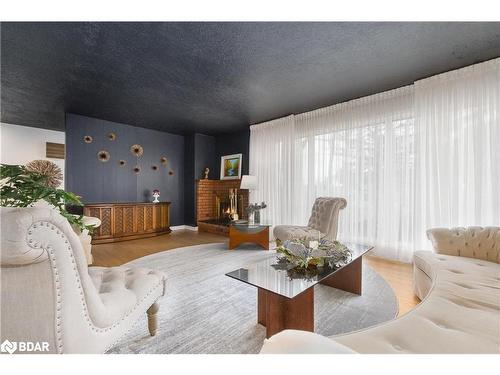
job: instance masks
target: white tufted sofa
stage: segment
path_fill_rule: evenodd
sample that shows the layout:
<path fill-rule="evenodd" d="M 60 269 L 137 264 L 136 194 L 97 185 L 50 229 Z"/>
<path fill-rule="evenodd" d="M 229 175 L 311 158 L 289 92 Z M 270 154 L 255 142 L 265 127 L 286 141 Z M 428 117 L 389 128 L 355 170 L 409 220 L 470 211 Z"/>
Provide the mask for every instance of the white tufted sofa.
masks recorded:
<path fill-rule="evenodd" d="M 427 232 L 428 237 L 432 242 L 436 253 L 421 251 L 415 252 L 414 263 L 415 293 L 424 301 L 404 316 L 380 325 L 349 334 L 333 336 L 329 340 L 322 336 L 313 333 L 298 331 L 284 331 L 265 341 L 261 353 L 439 353 L 500 353 L 500 264 L 500 227 L 472 228 L 432 229 Z"/>
<path fill-rule="evenodd" d="M 276 226 L 273 231 L 273 234 L 276 240 L 282 242 L 289 239 L 306 237 L 315 238 L 324 237 L 332 241 L 336 240 L 338 228 L 338 222 L 340 210 L 344 209 L 347 204 L 346 200 L 344 198 L 322 197 L 318 197 L 313 204 L 311 215 L 307 226 L 281 225 Z"/>
<path fill-rule="evenodd" d="M 102 353 L 111 348 L 141 316 L 148 312 L 150 334 L 155 335 L 156 325 L 157 300 L 164 294 L 165 275 L 149 269 L 121 267 L 106 268 L 100 267 L 88 268 L 81 242 L 67 221 L 55 209 L 38 207 L 24 208 L 7 208 L 1 207 L 1 340 L 19 341 L 48 342 L 51 353 Z"/>

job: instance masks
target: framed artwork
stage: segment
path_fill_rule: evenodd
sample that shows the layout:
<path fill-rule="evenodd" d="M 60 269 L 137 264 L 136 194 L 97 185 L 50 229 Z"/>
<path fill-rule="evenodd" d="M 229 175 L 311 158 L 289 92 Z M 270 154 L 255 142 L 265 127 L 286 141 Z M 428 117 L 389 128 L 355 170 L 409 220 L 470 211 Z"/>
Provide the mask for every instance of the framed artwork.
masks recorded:
<path fill-rule="evenodd" d="M 225 180 L 240 179 L 241 177 L 242 158 L 242 154 L 235 154 L 231 155 L 221 156 L 221 164 L 220 179 Z"/>

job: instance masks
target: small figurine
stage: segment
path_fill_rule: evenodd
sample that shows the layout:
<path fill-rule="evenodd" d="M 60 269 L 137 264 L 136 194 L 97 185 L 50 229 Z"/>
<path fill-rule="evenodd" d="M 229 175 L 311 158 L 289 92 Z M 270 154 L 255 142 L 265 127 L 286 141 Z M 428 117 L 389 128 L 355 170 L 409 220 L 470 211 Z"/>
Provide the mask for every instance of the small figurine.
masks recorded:
<path fill-rule="evenodd" d="M 208 179 L 208 177 L 210 170 L 208 167 L 206 167 L 204 172 L 205 176 L 205 177 L 203 178 Z"/>
<path fill-rule="evenodd" d="M 159 199 L 158 199 L 160 196 L 160 191 L 158 189 L 154 189 L 156 190 L 153 190 L 152 196 L 154 197 L 153 203 L 160 203 Z"/>

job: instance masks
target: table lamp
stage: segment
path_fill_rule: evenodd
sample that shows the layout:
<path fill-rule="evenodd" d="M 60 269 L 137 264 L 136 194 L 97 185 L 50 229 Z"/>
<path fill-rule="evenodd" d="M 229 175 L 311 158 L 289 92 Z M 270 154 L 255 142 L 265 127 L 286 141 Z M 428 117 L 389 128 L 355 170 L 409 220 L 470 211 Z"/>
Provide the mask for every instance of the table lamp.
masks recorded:
<path fill-rule="evenodd" d="M 255 190 L 257 190 L 258 186 L 257 185 L 257 177 L 255 176 L 247 175 L 243 175 L 242 178 L 240 186 L 240 189 Z"/>
<path fill-rule="evenodd" d="M 258 188 L 257 181 L 257 177 L 256 176 L 248 175 L 243 175 L 241 180 L 240 189 L 252 191 L 250 190 L 257 190 Z M 248 219 L 250 224 L 255 222 L 254 217 L 254 213 L 258 212 L 250 209 L 252 205 L 250 205 L 248 211 L 249 215 Z"/>

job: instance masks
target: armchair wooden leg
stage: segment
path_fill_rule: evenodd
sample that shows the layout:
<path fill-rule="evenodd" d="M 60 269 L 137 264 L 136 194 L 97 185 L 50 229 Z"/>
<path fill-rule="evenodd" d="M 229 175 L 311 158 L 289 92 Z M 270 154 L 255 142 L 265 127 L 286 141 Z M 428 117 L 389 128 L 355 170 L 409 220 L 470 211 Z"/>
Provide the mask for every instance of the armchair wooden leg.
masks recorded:
<path fill-rule="evenodd" d="M 151 336 L 155 336 L 157 328 L 157 313 L 159 309 L 159 304 L 160 303 L 156 302 L 147 310 L 148 324 L 148 329 Z"/>

